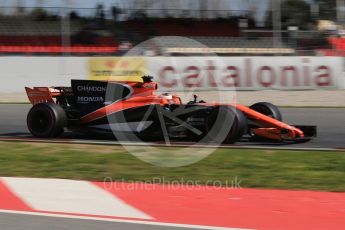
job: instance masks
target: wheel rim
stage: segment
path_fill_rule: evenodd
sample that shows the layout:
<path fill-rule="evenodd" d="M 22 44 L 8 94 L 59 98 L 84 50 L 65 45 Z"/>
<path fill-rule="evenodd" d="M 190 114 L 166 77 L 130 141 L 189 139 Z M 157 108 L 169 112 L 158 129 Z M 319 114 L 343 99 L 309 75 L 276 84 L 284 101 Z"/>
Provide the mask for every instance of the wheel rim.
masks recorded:
<path fill-rule="evenodd" d="M 38 133 L 43 133 L 50 129 L 51 121 L 51 114 L 46 112 L 47 111 L 39 110 L 32 114 L 31 119 L 31 124 L 30 128 L 33 132 Z"/>

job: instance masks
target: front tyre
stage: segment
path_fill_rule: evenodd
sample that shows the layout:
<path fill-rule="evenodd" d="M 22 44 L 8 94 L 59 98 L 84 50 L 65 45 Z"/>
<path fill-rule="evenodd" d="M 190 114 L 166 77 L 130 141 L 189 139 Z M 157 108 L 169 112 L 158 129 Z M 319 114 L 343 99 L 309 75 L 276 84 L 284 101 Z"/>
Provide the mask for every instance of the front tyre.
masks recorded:
<path fill-rule="evenodd" d="M 282 121 L 282 115 L 278 107 L 272 104 L 273 103 L 265 102 L 259 102 L 250 106 L 249 108 L 255 111 L 270 117 L 275 119 L 279 121 Z"/>
<path fill-rule="evenodd" d="M 62 134 L 67 124 L 67 117 L 65 112 L 62 107 L 56 104 L 52 103 L 41 103 L 33 106 L 30 110 L 27 117 L 27 126 L 32 135 L 36 137 L 45 138 L 53 138 L 57 137 Z"/>
<path fill-rule="evenodd" d="M 205 140 L 213 142 L 220 143 L 230 144 L 235 142 L 240 139 L 247 130 L 248 129 L 247 124 L 247 119 L 243 113 L 239 110 L 231 106 L 220 106 L 212 109 L 212 111 L 208 115 L 206 121 L 206 130 L 207 134 Z"/>

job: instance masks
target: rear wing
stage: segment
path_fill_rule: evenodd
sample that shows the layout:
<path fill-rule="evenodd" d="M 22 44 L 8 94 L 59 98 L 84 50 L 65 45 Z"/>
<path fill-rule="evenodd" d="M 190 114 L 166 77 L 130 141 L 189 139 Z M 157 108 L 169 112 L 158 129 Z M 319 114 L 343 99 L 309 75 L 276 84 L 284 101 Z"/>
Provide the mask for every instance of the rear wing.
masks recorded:
<path fill-rule="evenodd" d="M 55 103 L 54 98 L 60 95 L 61 95 L 61 91 L 53 88 L 45 87 L 35 87 L 33 88 L 25 87 L 26 93 L 31 104 L 34 105 L 39 103 L 43 103 L 48 102 Z"/>

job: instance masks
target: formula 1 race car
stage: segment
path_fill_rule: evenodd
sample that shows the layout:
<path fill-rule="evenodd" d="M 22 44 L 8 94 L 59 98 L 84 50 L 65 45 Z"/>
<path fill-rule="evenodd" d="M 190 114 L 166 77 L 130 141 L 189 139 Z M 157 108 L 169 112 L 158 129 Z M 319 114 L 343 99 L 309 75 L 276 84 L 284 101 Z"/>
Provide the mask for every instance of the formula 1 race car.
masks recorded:
<path fill-rule="evenodd" d="M 271 140 L 277 142 L 292 142 L 307 141 L 316 135 L 316 126 L 292 126 L 282 122 L 282 116 L 278 108 L 269 102 L 260 102 L 248 107 L 237 104 L 208 103 L 203 101 L 199 101 L 194 94 L 194 100 L 184 104 L 177 95 L 165 93 L 159 95 L 153 94 L 157 89 L 157 83 L 153 82 L 151 76 L 144 76 L 142 82 L 99 81 L 85 80 L 71 80 L 71 87 L 43 87 L 25 88 L 29 99 L 33 106 L 27 115 L 27 126 L 33 136 L 43 138 L 54 138 L 59 136 L 67 129 L 75 132 L 94 133 L 100 134 L 111 133 L 118 139 L 130 140 L 133 135 L 143 140 L 149 139 L 195 141 L 227 143 L 233 143 L 246 136 L 250 140 Z"/>

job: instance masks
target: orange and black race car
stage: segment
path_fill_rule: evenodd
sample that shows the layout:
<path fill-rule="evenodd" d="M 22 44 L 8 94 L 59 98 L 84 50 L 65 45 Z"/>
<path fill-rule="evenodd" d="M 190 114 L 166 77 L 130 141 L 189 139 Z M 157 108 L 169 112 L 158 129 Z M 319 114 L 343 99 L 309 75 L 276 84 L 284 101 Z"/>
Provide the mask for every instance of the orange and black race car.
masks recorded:
<path fill-rule="evenodd" d="M 144 140 L 154 139 L 195 141 L 227 143 L 233 143 L 242 138 L 246 138 L 250 140 L 271 140 L 277 142 L 300 142 L 309 140 L 316 135 L 316 126 L 288 125 L 282 121 L 282 116 L 278 108 L 269 102 L 260 102 L 248 107 L 237 104 L 231 104 L 209 103 L 197 100 L 197 96 L 191 101 L 184 104 L 176 94 L 155 94 L 157 83 L 153 82 L 151 76 L 144 76 L 142 82 L 99 81 L 83 80 L 71 80 L 71 87 L 43 87 L 25 88 L 29 99 L 33 106 L 27 115 L 27 126 L 33 136 L 43 138 L 52 138 L 60 136 L 66 129 L 76 132 L 104 134 L 102 133 L 113 133 L 117 139 L 132 140 L 134 136 Z"/>

